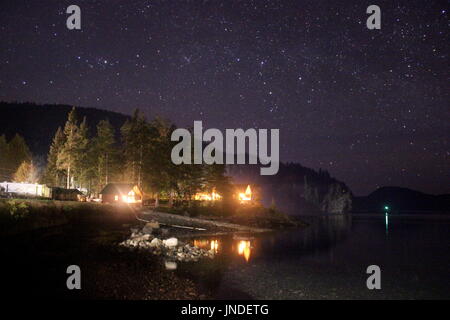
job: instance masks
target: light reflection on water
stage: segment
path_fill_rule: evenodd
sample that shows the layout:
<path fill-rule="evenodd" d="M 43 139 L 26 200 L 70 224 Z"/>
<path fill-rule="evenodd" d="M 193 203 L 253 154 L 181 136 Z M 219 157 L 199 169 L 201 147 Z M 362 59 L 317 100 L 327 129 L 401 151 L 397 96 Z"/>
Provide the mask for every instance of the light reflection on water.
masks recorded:
<path fill-rule="evenodd" d="M 215 239 L 196 239 L 193 241 L 193 245 L 196 247 L 207 250 L 212 250 L 216 255 L 219 251 L 219 240 Z"/>
<path fill-rule="evenodd" d="M 239 255 L 243 255 L 246 261 L 248 262 L 250 258 L 251 250 L 251 244 L 249 240 L 240 240 L 238 244 L 238 249 L 237 251 Z"/>
<path fill-rule="evenodd" d="M 201 237 L 192 239 L 191 242 L 194 246 L 207 250 L 213 250 L 216 255 L 224 257 L 238 263 L 254 263 L 261 258 L 277 259 L 281 256 L 286 256 L 290 259 L 294 257 L 303 256 L 322 256 L 324 251 L 328 253 L 330 259 L 333 260 L 333 247 L 338 243 L 346 238 L 351 228 L 351 218 L 347 216 L 341 216 L 337 217 L 329 217 L 319 223 L 314 223 L 309 227 L 297 230 L 290 230 L 254 235 L 232 235 L 209 237 Z"/>
<path fill-rule="evenodd" d="M 213 247 L 217 254 L 214 259 L 206 261 L 208 266 L 197 264 L 188 266 L 184 269 L 195 275 L 196 279 L 215 294 L 221 297 L 223 289 L 230 285 L 257 298 L 285 298 L 292 299 L 315 298 L 403 298 L 448 298 L 448 267 L 450 263 L 448 251 L 450 219 L 435 221 L 431 219 L 403 218 L 381 214 L 376 217 L 355 216 L 334 216 L 312 219 L 308 227 L 292 230 L 281 230 L 273 233 L 255 234 L 250 237 L 228 235 L 222 236 L 197 238 L 193 241 L 196 246 L 209 250 Z M 365 269 L 372 264 L 379 265 L 386 280 L 383 291 L 378 294 L 368 290 L 365 285 Z M 336 288 L 336 293 L 329 293 L 332 288 Z M 316 283 L 322 283 L 321 288 L 317 287 Z"/>
<path fill-rule="evenodd" d="M 214 238 L 212 239 L 194 239 L 192 244 L 196 247 L 203 249 L 209 250 L 213 250 L 215 254 L 220 253 L 220 249 L 224 248 L 225 246 L 230 247 L 230 243 L 225 241 Z M 244 257 L 245 261 L 249 262 L 251 254 L 252 248 L 252 240 L 232 240 L 231 244 L 231 250 L 233 254 Z"/>

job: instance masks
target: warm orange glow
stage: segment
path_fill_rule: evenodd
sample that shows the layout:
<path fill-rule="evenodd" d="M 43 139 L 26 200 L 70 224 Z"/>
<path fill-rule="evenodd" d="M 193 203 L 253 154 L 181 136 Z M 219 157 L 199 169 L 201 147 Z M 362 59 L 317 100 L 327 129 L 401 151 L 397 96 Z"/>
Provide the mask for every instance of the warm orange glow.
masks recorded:
<path fill-rule="evenodd" d="M 217 253 L 219 246 L 218 240 L 212 240 L 211 243 L 211 250 L 212 250 L 216 253 Z"/>
<path fill-rule="evenodd" d="M 212 200 L 212 199 L 210 195 L 206 193 L 197 193 L 194 195 L 194 199 L 197 200 L 209 201 Z"/>
<path fill-rule="evenodd" d="M 194 197 L 195 200 L 210 201 L 214 201 L 219 200 L 222 198 L 220 194 L 218 194 L 214 189 L 211 193 L 201 192 L 195 194 Z"/>
<path fill-rule="evenodd" d="M 134 191 L 130 191 L 126 197 L 124 194 L 123 199 L 123 201 L 127 203 L 135 203 L 139 201 L 136 200 L 135 193 Z"/>
<path fill-rule="evenodd" d="M 194 240 L 194 246 L 199 248 L 212 250 L 215 253 L 217 253 L 219 249 L 219 241 L 217 240 Z"/>
<path fill-rule="evenodd" d="M 133 204 L 131 203 L 136 203 L 140 202 L 140 200 L 136 200 L 136 195 L 134 191 L 130 191 L 128 194 L 129 195 L 121 195 L 121 201 L 123 202 Z M 114 198 L 115 201 L 119 201 L 119 195 L 115 195 Z"/>
<path fill-rule="evenodd" d="M 221 195 L 220 195 L 214 191 L 212 193 L 212 200 L 220 200 L 222 198 Z"/>
<path fill-rule="evenodd" d="M 239 193 L 238 197 L 241 202 L 246 201 L 251 201 L 252 199 L 252 192 L 250 186 L 251 185 L 248 185 L 244 193 Z"/>
<path fill-rule="evenodd" d="M 238 244 L 238 253 L 239 255 L 243 255 L 246 261 L 248 262 L 250 258 L 251 250 L 251 246 L 250 241 L 246 240 L 240 240 Z"/>
<path fill-rule="evenodd" d="M 203 248 L 210 242 L 207 240 L 194 240 L 194 246 L 199 248 Z"/>
<path fill-rule="evenodd" d="M 221 251 L 227 251 L 227 242 L 220 242 L 221 240 L 215 239 L 194 239 L 192 244 L 196 247 L 206 250 L 210 250 L 217 254 Z M 235 240 L 232 244 L 232 250 L 233 254 L 238 254 L 239 256 L 243 256 L 246 262 L 250 260 L 252 248 L 251 244 L 251 240 Z"/>

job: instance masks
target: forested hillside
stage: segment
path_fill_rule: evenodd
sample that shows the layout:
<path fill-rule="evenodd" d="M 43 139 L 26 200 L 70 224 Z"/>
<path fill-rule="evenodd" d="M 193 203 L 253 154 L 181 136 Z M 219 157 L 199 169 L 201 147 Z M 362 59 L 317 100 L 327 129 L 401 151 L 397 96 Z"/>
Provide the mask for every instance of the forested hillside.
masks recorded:
<path fill-rule="evenodd" d="M 170 140 L 170 132 L 175 128 L 172 124 L 155 120 L 147 121 L 137 112 L 131 117 L 117 113 L 98 109 L 77 107 L 75 113 L 71 114 L 72 106 L 64 105 L 39 105 L 31 103 L 2 103 L 0 105 L 0 148 L 8 150 L 0 160 L 0 165 L 3 169 L 3 178 L 32 182 L 42 182 L 57 186 L 83 187 L 97 192 L 107 181 L 124 181 L 146 186 L 148 190 L 156 190 L 160 193 L 186 197 L 200 190 L 216 187 L 220 193 L 226 193 L 223 166 L 175 166 L 170 163 L 170 149 L 173 144 Z M 267 206 L 274 206 L 290 214 L 340 213 L 350 211 L 352 203 L 352 193 L 345 184 L 331 177 L 327 171 L 316 171 L 295 163 L 281 164 L 278 174 L 274 176 L 260 176 L 259 166 L 243 165 L 230 165 L 227 171 L 235 183 L 257 184 L 261 186 L 260 201 Z"/>
<path fill-rule="evenodd" d="M 9 141 L 16 133 L 24 138 L 34 156 L 46 156 L 55 133 L 59 127 L 63 127 L 66 121 L 72 106 L 51 104 L 40 105 L 32 103 L 14 103 L 0 102 L 0 136 L 4 134 Z M 77 108 L 78 117 L 82 119 L 86 117 L 88 126 L 92 135 L 98 123 L 102 120 L 108 119 L 112 126 L 118 131 L 125 122 L 128 117 L 122 114 L 114 112 L 92 108 Z"/>
<path fill-rule="evenodd" d="M 320 213 L 339 213 L 348 212 L 352 206 L 352 192 L 344 183 L 330 176 L 327 171 L 319 170 L 317 171 L 303 166 L 297 163 L 289 163 L 285 164 L 281 163 L 278 174 L 273 176 L 261 176 L 259 173 L 259 166 L 245 165 L 234 165 L 228 167 L 228 173 L 232 176 L 234 180 L 240 183 L 246 183 L 251 182 L 259 185 L 261 196 L 261 201 L 267 206 L 274 206 L 291 215 L 308 215 Z"/>

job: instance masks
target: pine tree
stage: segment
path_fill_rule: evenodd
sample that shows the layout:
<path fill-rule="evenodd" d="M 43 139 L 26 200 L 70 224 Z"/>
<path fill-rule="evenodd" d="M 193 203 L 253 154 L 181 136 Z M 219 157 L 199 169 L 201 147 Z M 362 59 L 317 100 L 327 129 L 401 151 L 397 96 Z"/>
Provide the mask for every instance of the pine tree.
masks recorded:
<path fill-rule="evenodd" d="M 185 200 L 191 201 L 193 197 L 196 193 L 200 191 L 205 190 L 205 178 L 207 175 L 206 173 L 208 165 L 187 165 L 183 164 L 178 166 L 177 167 L 177 183 L 180 194 Z M 193 146 L 194 140 L 193 142 L 194 137 L 192 133 L 191 137 L 192 141 L 191 143 Z M 192 151 L 191 157 L 193 157 L 193 149 Z"/>
<path fill-rule="evenodd" d="M 109 182 L 112 175 L 114 174 L 117 155 L 117 153 L 115 144 L 114 129 L 108 120 L 103 120 L 98 123 L 97 128 L 97 135 L 93 142 L 93 156 L 95 157 L 96 173 L 98 180 L 98 185 L 105 185 Z"/>
<path fill-rule="evenodd" d="M 31 153 L 25 141 L 22 136 L 16 134 L 13 138 L 8 144 L 8 152 L 7 163 L 8 167 L 16 171 L 18 167 L 25 161 L 31 161 Z"/>
<path fill-rule="evenodd" d="M 92 178 L 95 173 L 95 170 L 92 166 L 89 160 L 89 144 L 88 129 L 86 117 L 85 116 L 78 128 L 76 136 L 76 145 L 74 165 L 74 170 L 77 186 L 82 187 L 86 187 Z"/>
<path fill-rule="evenodd" d="M 76 113 L 75 108 L 72 108 L 68 116 L 64 129 L 65 142 L 63 146 L 58 154 L 57 165 L 58 169 L 66 170 L 66 187 L 69 189 L 71 186 L 72 172 L 74 164 L 75 159 L 76 145 L 76 139 L 75 137 L 78 131 Z"/>
<path fill-rule="evenodd" d="M 58 155 L 57 164 L 58 169 L 65 170 L 66 172 L 66 188 L 74 188 L 75 180 L 78 177 L 80 181 L 78 182 L 82 182 L 84 173 L 83 161 L 85 158 L 88 144 L 86 118 L 83 120 L 82 124 L 78 127 L 75 107 L 70 112 L 64 128 L 65 142 Z"/>
<path fill-rule="evenodd" d="M 127 120 L 121 129 L 124 159 L 128 170 L 130 174 L 129 182 L 142 186 L 142 182 L 144 179 L 144 160 L 148 152 L 151 139 L 151 134 L 149 126 L 143 115 L 138 109 L 136 109 L 131 119 L 132 120 Z"/>
<path fill-rule="evenodd" d="M 177 168 L 171 161 L 171 151 L 173 143 L 170 138 L 172 133 L 175 128 L 172 124 L 167 121 L 160 118 L 157 118 L 150 123 L 148 133 L 149 139 L 149 143 L 147 146 L 143 166 L 145 173 L 144 180 L 143 180 L 145 187 L 151 189 L 155 195 L 158 202 L 159 193 L 165 193 L 169 195 L 169 203 L 172 204 L 174 194 L 177 188 Z"/>
<path fill-rule="evenodd" d="M 57 165 L 58 156 L 62 149 L 65 143 L 66 139 L 62 129 L 59 127 L 53 139 L 52 144 L 50 147 L 49 153 L 47 157 L 47 165 L 44 176 L 44 183 L 54 186 L 61 186 L 61 178 L 65 175 L 64 171 L 60 170 Z"/>
<path fill-rule="evenodd" d="M 32 161 L 23 161 L 15 173 L 13 179 L 16 182 L 37 183 L 38 179 L 38 171 L 36 167 L 34 165 Z"/>
<path fill-rule="evenodd" d="M 8 180 L 9 175 L 11 172 L 10 168 L 8 166 L 8 157 L 9 159 L 8 152 L 8 144 L 5 135 L 1 135 L 3 136 L 0 136 L 0 181 L 7 180 Z"/>
<path fill-rule="evenodd" d="M 204 177 L 206 189 L 209 192 L 214 189 L 225 199 L 223 200 L 229 200 L 231 197 L 232 189 L 230 179 L 226 175 L 226 164 L 213 164 L 211 165 L 205 165 L 204 172 L 205 177 Z"/>

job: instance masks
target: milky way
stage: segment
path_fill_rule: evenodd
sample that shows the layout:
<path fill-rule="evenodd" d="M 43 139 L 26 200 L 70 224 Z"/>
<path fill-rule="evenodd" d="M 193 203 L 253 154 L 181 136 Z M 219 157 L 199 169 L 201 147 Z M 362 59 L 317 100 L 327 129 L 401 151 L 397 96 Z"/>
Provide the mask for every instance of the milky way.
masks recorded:
<path fill-rule="evenodd" d="M 128 114 L 138 107 L 150 117 L 161 115 L 181 126 L 192 126 L 194 120 L 202 120 L 205 127 L 230 128 L 280 128 L 282 161 L 295 161 L 309 167 L 328 169 L 333 176 L 346 182 L 356 194 L 366 194 L 381 185 L 397 185 L 437 193 L 450 192 L 449 136 L 448 75 L 449 14 L 446 1 L 210 1 L 41 1 L 3 0 L 0 6 L 0 100 L 66 104 L 107 109 Z M 368 30 L 366 7 L 376 3 L 381 9 L 381 30 Z M 66 8 L 74 3 L 81 8 L 81 30 L 68 30 Z"/>

